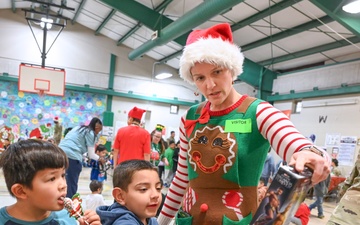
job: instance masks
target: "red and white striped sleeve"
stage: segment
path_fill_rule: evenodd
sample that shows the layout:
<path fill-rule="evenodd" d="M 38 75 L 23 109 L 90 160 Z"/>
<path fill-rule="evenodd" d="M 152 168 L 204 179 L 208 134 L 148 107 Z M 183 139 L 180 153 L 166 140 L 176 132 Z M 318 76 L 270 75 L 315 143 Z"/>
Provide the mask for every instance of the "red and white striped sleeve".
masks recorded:
<path fill-rule="evenodd" d="M 170 223 L 172 219 L 176 214 L 181 205 L 181 202 L 185 193 L 186 189 L 188 185 L 188 178 L 187 155 L 188 144 L 184 127 L 185 121 L 186 112 L 185 115 L 181 117 L 180 130 L 179 128 L 180 134 L 180 147 L 178 163 L 177 170 L 175 176 L 167 193 L 166 199 L 163 206 L 162 210 L 158 218 L 159 225 L 166 225 Z"/>
<path fill-rule="evenodd" d="M 263 137 L 267 139 L 272 147 L 281 158 L 289 162 L 293 154 L 304 148 L 313 146 L 313 143 L 304 137 L 294 126 L 287 116 L 267 102 L 263 102 L 258 105 L 256 113 L 257 125 L 259 130 Z M 331 158 L 328 153 L 323 149 L 319 148 L 317 149 L 323 152 L 323 156 L 330 165 L 331 162 Z"/>
<path fill-rule="evenodd" d="M 258 128 L 263 137 L 267 139 L 272 147 L 280 157 L 284 159 L 288 162 L 290 161 L 292 155 L 303 148 L 308 146 L 312 146 L 313 144 L 301 134 L 299 132 L 294 126 L 293 124 L 285 114 L 277 109 L 267 102 L 263 102 L 258 105 L 256 115 L 257 122 Z"/>

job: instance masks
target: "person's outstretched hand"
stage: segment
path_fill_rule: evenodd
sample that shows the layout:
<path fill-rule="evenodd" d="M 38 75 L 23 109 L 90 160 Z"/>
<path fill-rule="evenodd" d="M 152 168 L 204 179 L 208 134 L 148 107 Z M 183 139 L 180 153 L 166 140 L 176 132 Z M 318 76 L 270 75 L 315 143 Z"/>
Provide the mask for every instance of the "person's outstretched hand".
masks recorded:
<path fill-rule="evenodd" d="M 289 165 L 294 167 L 296 171 L 301 172 L 304 170 L 304 166 L 306 166 L 310 167 L 313 171 L 313 175 L 311 180 L 313 185 L 314 185 L 327 178 L 330 173 L 330 166 L 331 164 L 329 160 L 328 161 L 329 157 L 328 155 L 324 157 L 317 154 L 313 152 L 305 150 L 304 150 L 293 154 L 290 161 Z M 324 154 L 328 154 L 325 151 Z"/>

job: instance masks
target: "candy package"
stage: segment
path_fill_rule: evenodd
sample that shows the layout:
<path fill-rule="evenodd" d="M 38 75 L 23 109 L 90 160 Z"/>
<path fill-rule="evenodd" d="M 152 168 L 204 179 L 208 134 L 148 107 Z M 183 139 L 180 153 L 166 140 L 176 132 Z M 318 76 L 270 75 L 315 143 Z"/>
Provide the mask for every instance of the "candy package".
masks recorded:
<path fill-rule="evenodd" d="M 261 202 L 250 224 L 251 225 L 275 225 L 290 224 L 291 217 L 294 216 L 300 204 L 306 196 L 308 191 L 311 186 L 311 181 L 312 173 L 309 168 L 305 167 L 304 171 L 300 173 L 296 172 L 294 168 L 289 166 L 283 166 L 279 168 L 279 169 L 268 189 L 266 193 L 265 197 Z"/>

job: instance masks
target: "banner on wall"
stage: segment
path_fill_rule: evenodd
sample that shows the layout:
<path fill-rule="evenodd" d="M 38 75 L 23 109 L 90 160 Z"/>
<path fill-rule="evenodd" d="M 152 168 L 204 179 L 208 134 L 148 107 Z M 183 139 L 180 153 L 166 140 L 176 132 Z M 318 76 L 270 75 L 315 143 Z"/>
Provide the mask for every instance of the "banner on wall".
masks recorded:
<path fill-rule="evenodd" d="M 354 165 L 354 161 L 356 149 L 357 137 L 353 136 L 341 136 L 340 140 L 340 144 L 338 150 L 337 158 L 339 162 L 339 165 L 346 166 L 352 166 Z"/>
<path fill-rule="evenodd" d="M 103 126 L 102 135 L 103 136 L 107 138 L 105 139 L 109 142 L 113 141 L 114 135 L 114 128 L 111 126 Z"/>

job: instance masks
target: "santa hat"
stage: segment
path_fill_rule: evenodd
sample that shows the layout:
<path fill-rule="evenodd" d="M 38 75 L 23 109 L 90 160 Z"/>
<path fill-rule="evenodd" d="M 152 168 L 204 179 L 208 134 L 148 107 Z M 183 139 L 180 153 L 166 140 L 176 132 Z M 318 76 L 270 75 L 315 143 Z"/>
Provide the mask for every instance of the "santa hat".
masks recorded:
<path fill-rule="evenodd" d="M 143 113 L 147 111 L 142 109 L 135 107 L 129 111 L 128 116 L 129 117 L 131 117 L 135 119 L 141 120 Z"/>
<path fill-rule="evenodd" d="M 55 116 L 53 120 L 55 122 L 59 122 L 59 117 L 57 116 Z"/>
<path fill-rule="evenodd" d="M 226 23 L 222 23 L 203 30 L 194 30 L 189 35 L 182 55 L 180 59 L 180 76 L 186 81 L 190 83 L 194 83 L 190 70 L 196 62 L 202 62 L 217 65 L 228 69 L 232 71 L 234 80 L 241 74 L 243 70 L 242 68 L 244 57 L 237 45 L 233 43 L 232 33 L 230 25 Z"/>

